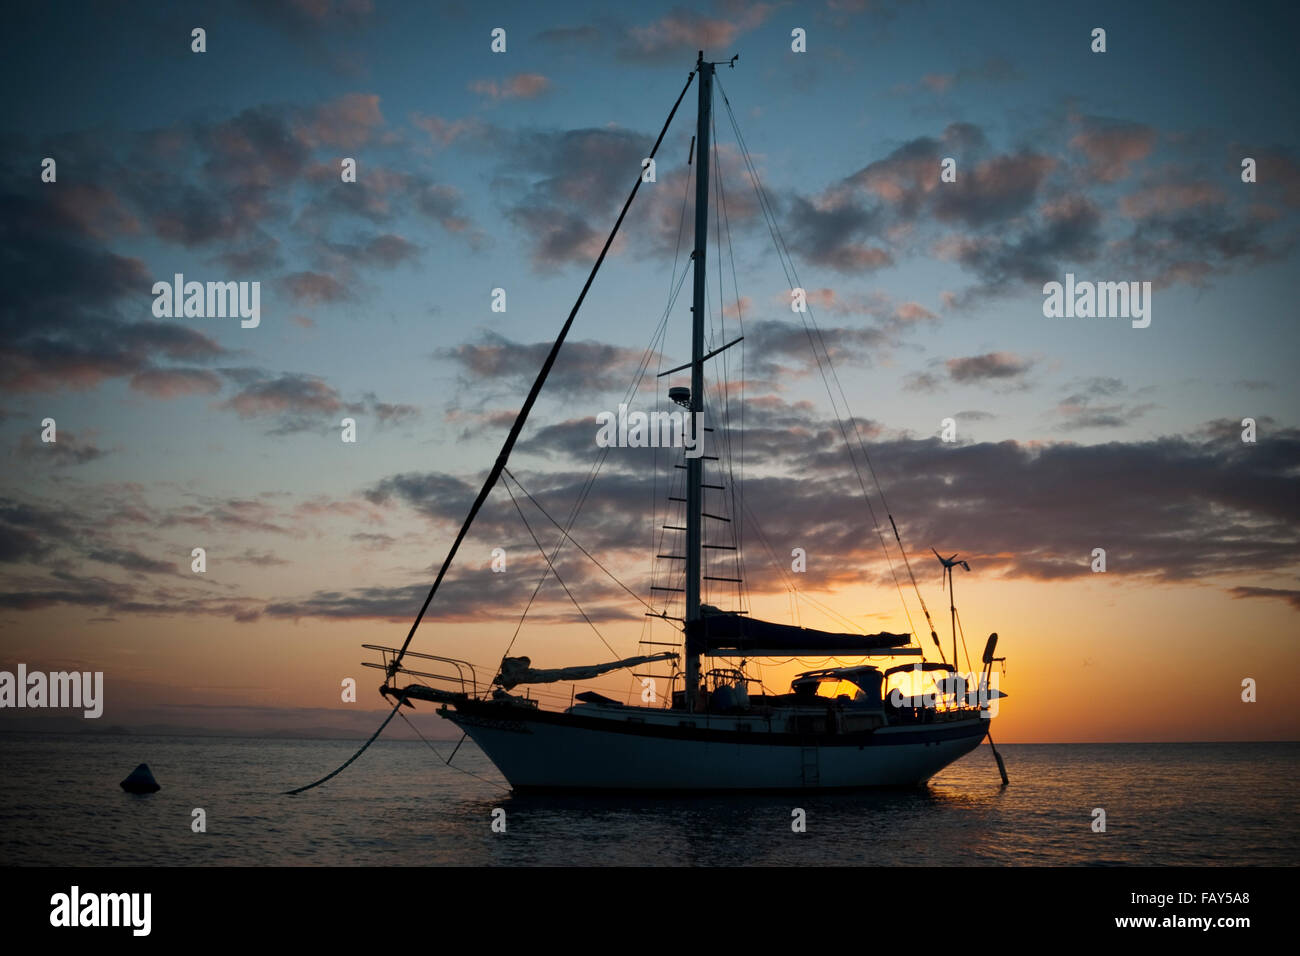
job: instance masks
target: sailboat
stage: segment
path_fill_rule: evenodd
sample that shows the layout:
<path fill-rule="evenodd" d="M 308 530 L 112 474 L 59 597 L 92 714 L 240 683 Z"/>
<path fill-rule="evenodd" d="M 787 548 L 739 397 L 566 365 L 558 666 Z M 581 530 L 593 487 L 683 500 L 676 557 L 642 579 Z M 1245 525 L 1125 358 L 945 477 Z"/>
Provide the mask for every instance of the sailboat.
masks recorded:
<path fill-rule="evenodd" d="M 739 546 L 710 534 L 732 520 L 704 501 L 707 490 L 723 488 L 705 472 L 722 458 L 684 447 L 676 470 L 685 474 L 680 523 L 662 526 L 676 551 L 658 556 L 673 563 L 675 585 L 651 585 L 673 604 L 652 605 L 648 616 L 678 632 L 672 649 L 593 665 L 541 668 L 528 657 L 504 657 L 491 678 L 467 661 L 410 650 L 412 639 L 484 501 L 504 475 L 526 495 L 508 466 L 508 458 L 644 176 L 639 175 L 575 305 L 548 355 L 404 643 L 398 648 L 364 644 L 382 658 L 365 664 L 385 671 L 381 692 L 397 711 L 424 701 L 474 741 L 517 791 L 796 791 L 920 785 L 989 738 L 995 700 L 1006 695 L 992 687 L 997 635 L 990 635 L 978 674 L 957 671 L 957 613 L 954 600 L 952 661 L 947 661 L 927 608 L 925 615 L 939 660 L 929 660 L 914 633 L 829 631 L 757 619 L 741 608 L 725 611 L 705 601 L 710 583 L 739 584 L 742 579 L 708 572 L 714 550 L 739 558 Z M 668 397 L 697 422 L 722 423 L 706 409 L 705 365 L 740 340 L 706 352 L 706 257 L 710 204 L 710 155 L 716 67 L 731 61 L 707 62 L 701 52 L 650 154 L 652 161 L 693 80 L 697 84 L 698 106 L 695 137 L 693 286 L 691 361 L 669 373 L 689 372 L 689 384 L 671 387 Z M 584 681 L 609 672 L 657 665 L 669 666 L 670 693 L 630 704 L 591 690 L 571 693 L 567 706 L 545 706 L 530 690 L 538 685 Z M 772 693 L 749 673 L 755 662 L 786 659 L 854 661 L 797 673 L 786 692 Z M 889 516 L 899 552 L 907 560 L 893 515 Z M 565 526 L 562 540 L 581 546 Z M 703 426 L 695 440 L 705 437 L 718 432 Z M 944 563 L 950 592 L 952 565 Z"/>

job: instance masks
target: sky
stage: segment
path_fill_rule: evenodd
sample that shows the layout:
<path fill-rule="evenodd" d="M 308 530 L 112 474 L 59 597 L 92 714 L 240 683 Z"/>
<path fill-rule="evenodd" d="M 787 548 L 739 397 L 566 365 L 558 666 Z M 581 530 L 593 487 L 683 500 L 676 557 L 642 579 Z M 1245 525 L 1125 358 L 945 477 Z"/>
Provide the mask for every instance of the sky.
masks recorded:
<path fill-rule="evenodd" d="M 738 62 L 718 69 L 708 300 L 709 348 L 745 338 L 711 365 L 707 404 L 724 456 L 710 468 L 742 559 L 710 558 L 716 576 L 743 576 L 744 588 L 711 582 L 707 602 L 813 628 L 928 631 L 887 522 L 892 513 L 945 649 L 952 641 L 934 548 L 970 562 L 955 584 L 971 658 L 995 630 L 1007 660 L 998 742 L 1296 739 L 1300 540 L 1297 270 L 1300 202 L 1296 12 L 1289 4 L 872 2 L 443 4 L 342 0 L 204 3 L 33 4 L 11 12 L 3 40 L 6 93 L 0 144 L 0 446 L 0 669 L 103 671 L 107 701 L 98 725 L 237 732 L 369 734 L 384 707 L 364 644 L 399 645 L 697 57 Z M 666 371 L 689 359 L 690 283 L 674 298 L 690 247 L 695 87 L 683 102 L 509 463 L 520 485 L 495 488 L 411 648 L 474 662 L 482 681 L 508 650 L 544 667 L 611 661 L 675 639 L 671 623 L 648 625 L 641 602 L 673 614 L 663 534 L 675 470 L 665 451 L 596 447 L 596 416 L 629 399 L 633 409 L 668 410 Z M 190 282 L 259 282 L 261 318 L 156 315 L 154 285 L 180 273 Z M 1045 283 L 1149 282 L 1150 321 L 1044 315 Z M 569 545 L 555 563 L 585 620 L 542 559 L 559 532 L 519 488 L 562 522 L 582 498 L 572 537 L 634 594 Z M 790 293 L 803 288 L 844 395 L 826 387 Z M 66 712 L 4 711 L 0 727 L 86 727 Z M 842 440 L 841 420 L 860 431 L 885 500 L 859 457 L 862 486 Z M 589 682 L 602 693 L 635 701 L 641 681 L 625 671 Z M 756 667 L 771 691 L 821 660 Z M 778 254 L 746 158 L 759 179 L 790 260 Z M 340 699 L 343 678 L 358 681 L 357 703 Z"/>

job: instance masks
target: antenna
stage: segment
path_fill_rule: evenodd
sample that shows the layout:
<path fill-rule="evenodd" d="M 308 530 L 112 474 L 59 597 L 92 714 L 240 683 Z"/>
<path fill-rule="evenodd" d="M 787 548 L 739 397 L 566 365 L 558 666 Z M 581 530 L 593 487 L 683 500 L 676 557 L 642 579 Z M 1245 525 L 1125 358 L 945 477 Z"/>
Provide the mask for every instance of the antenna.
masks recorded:
<path fill-rule="evenodd" d="M 932 551 L 941 564 L 943 569 L 941 573 L 946 580 L 947 588 L 950 598 L 950 608 L 953 648 L 953 665 L 956 666 L 958 661 L 957 652 L 957 636 L 955 618 L 955 596 L 953 589 L 952 573 L 955 566 L 961 566 L 965 571 L 970 572 L 970 565 L 964 560 L 958 560 L 957 552 L 946 559 L 932 547 Z"/>

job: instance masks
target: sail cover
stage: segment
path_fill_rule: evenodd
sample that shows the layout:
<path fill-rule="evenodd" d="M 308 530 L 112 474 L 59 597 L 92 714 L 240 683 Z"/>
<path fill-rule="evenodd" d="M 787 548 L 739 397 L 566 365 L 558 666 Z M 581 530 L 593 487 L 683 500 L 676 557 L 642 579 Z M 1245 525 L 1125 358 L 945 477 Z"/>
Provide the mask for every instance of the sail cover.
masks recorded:
<path fill-rule="evenodd" d="M 529 657 L 504 657 L 497 681 L 504 689 L 508 690 L 519 684 L 533 684 L 585 680 L 613 670 L 677 658 L 677 654 L 673 652 L 664 652 L 653 655 L 634 657 L 603 664 L 546 669 L 533 669 Z"/>
<path fill-rule="evenodd" d="M 911 640 L 910 635 L 885 632 L 867 635 L 829 632 L 759 620 L 735 614 L 720 613 L 706 615 L 698 620 L 687 622 L 685 628 L 688 653 L 721 656 L 735 656 L 741 654 L 772 656 L 848 656 L 907 645 Z"/>

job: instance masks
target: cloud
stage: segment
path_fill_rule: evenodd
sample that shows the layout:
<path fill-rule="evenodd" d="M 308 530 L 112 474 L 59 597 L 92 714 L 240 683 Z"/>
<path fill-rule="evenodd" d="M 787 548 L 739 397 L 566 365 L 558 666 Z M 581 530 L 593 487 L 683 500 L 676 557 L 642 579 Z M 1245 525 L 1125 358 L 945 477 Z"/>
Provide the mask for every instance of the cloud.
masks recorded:
<path fill-rule="evenodd" d="M 246 564 L 258 567 L 285 566 L 291 562 L 278 557 L 269 551 L 259 552 L 250 548 L 238 555 L 222 557 L 222 560 L 242 564 Z"/>
<path fill-rule="evenodd" d="M 276 377 L 250 383 L 231 398 L 221 403 L 220 407 L 235 411 L 240 417 L 245 418 L 288 412 L 303 414 L 332 415 L 342 409 L 343 404 L 336 390 L 315 376 L 286 373 Z"/>
<path fill-rule="evenodd" d="M 573 27 L 557 27 L 541 31 L 535 37 L 540 42 L 557 45 L 576 45 L 589 46 L 598 43 L 603 35 L 597 27 L 588 25 Z"/>
<path fill-rule="evenodd" d="M 410 405 L 381 402 L 373 392 L 364 392 L 359 401 L 346 401 L 335 388 L 317 376 L 288 372 L 272 374 L 260 369 L 224 369 L 222 373 L 241 387 L 235 394 L 215 407 L 235 412 L 242 419 L 271 419 L 274 425 L 268 434 L 282 435 L 306 431 L 325 432 L 339 427 L 340 414 L 358 417 L 371 415 L 377 427 L 400 424 L 418 416 L 420 410 Z"/>
<path fill-rule="evenodd" d="M 1121 380 L 1111 377 L 1094 377 L 1074 383 L 1075 387 L 1057 406 L 1056 412 L 1063 420 L 1056 426 L 1062 430 L 1071 431 L 1090 428 L 1119 428 L 1133 423 L 1157 406 L 1151 403 L 1133 405 L 1123 402 L 1103 402 L 1098 400 L 1114 398 L 1125 392 L 1126 388 Z"/>
<path fill-rule="evenodd" d="M 746 348 L 750 354 L 748 375 L 752 385 L 754 380 L 780 384 L 782 380 L 791 376 L 811 374 L 819 358 L 828 353 L 836 368 L 870 365 L 873 353 L 885 350 L 894 343 L 892 336 L 880 329 L 871 327 L 861 328 L 834 327 L 814 328 L 811 332 L 801 324 L 776 320 L 756 320 L 745 324 Z"/>
<path fill-rule="evenodd" d="M 729 18 L 715 17 L 677 7 L 661 18 L 648 24 L 626 27 L 618 50 L 619 55 L 626 59 L 642 61 L 693 63 L 698 50 L 719 51 L 731 46 L 738 36 L 760 26 L 778 6 L 774 4 L 729 3 L 723 5 Z"/>
<path fill-rule="evenodd" d="M 1032 360 L 1021 358 L 1013 353 L 1003 352 L 994 352 L 970 357 L 950 359 L 945 362 L 951 380 L 958 384 L 978 384 L 983 382 L 1021 379 L 1034 364 Z"/>
<path fill-rule="evenodd" d="M 589 340 L 585 341 L 567 341 L 548 377 L 547 388 L 550 393 L 569 396 L 604 391 L 625 389 L 645 356 L 643 350 L 630 349 Z M 477 342 L 439 350 L 435 356 L 456 363 L 469 380 L 500 381 L 513 387 L 526 387 L 533 382 L 552 346 L 552 342 L 517 343 L 495 332 L 483 332 Z"/>
<path fill-rule="evenodd" d="M 333 276 L 317 272 L 303 271 L 285 276 L 281 281 L 287 291 L 297 302 L 311 304 L 326 304 L 348 300 L 352 297 L 346 286 Z"/>
<path fill-rule="evenodd" d="M 367 26 L 374 12 L 374 0 L 248 0 L 244 5 L 251 11 L 288 32 L 296 34 L 310 34 L 328 30 L 336 30 L 350 33 Z"/>
<path fill-rule="evenodd" d="M 17 454 L 24 459 L 53 464 L 57 466 L 81 465 L 102 457 L 107 454 L 92 444 L 78 440 L 74 434 L 65 430 L 59 430 L 57 434 L 57 441 L 48 443 L 34 440 L 31 435 L 24 435 L 20 440 Z"/>
<path fill-rule="evenodd" d="M 542 74 L 532 73 L 519 73 L 500 83 L 493 80 L 480 80 L 471 82 L 468 88 L 471 92 L 484 96 L 492 100 L 525 99 L 535 99 L 548 92 L 551 86 L 550 80 Z"/>
<path fill-rule="evenodd" d="M 1043 205 L 1040 218 L 1013 235 L 949 236 L 935 244 L 934 251 L 939 257 L 956 262 L 975 273 L 981 282 L 956 300 L 959 305 L 975 297 L 1004 294 L 1010 289 L 1025 285 L 1038 285 L 1060 272 L 1060 264 L 1086 262 L 1096 259 L 1102 244 L 1100 211 L 1087 197 L 1072 195 Z"/>
<path fill-rule="evenodd" d="M 1300 429 L 1277 429 L 1260 445 L 1241 444 L 1234 422 L 1212 422 L 1197 436 L 1099 444 L 998 442 L 960 445 L 886 434 L 872 422 L 859 423 L 872 442 L 872 460 L 908 542 L 917 553 L 936 541 L 966 556 L 977 574 L 1038 581 L 1090 579 L 1091 548 L 1106 541 L 1112 586 L 1197 581 L 1224 583 L 1235 597 L 1273 597 L 1295 605 L 1295 591 L 1234 584 L 1233 578 L 1294 570 L 1300 547 L 1300 508 L 1294 494 L 1294 475 L 1300 467 Z M 836 556 L 820 583 L 890 586 L 891 579 L 872 535 L 860 492 L 844 479 L 849 467 L 838 428 L 807 403 L 789 404 L 769 396 L 754 404 L 745 442 L 770 468 L 746 481 L 746 525 L 758 515 L 768 541 L 799 541 L 810 553 Z M 217 599 L 185 589 L 145 594 L 132 584 L 56 570 L 41 578 L 10 575 L 0 606 L 18 610 L 68 605 L 128 614 L 201 614 L 248 620 L 258 617 L 409 620 L 427 592 L 429 580 L 316 591 L 300 598 L 248 594 Z M 642 571 L 651 497 L 665 493 L 646 467 L 623 467 L 646 449 L 616 449 L 589 496 L 574 529 L 575 538 L 640 593 L 650 593 Z M 509 500 L 499 489 L 486 504 L 462 559 L 433 613 L 452 619 L 482 619 L 525 603 L 537 579 L 529 575 L 492 575 L 477 564 L 482 541 L 499 543 L 540 572 L 541 563 Z M 366 508 L 409 510 L 441 529 L 459 526 L 477 489 L 477 481 L 439 472 L 404 472 L 376 481 L 359 496 Z M 0 500 L 0 561 L 50 560 L 53 549 L 81 541 L 94 516 Z M 154 517 L 159 527 L 182 526 L 235 533 L 289 533 L 292 524 L 261 498 L 204 500 Z M 614 586 L 578 552 L 566 546 L 560 570 L 582 601 L 604 619 L 637 616 Z M 588 468 L 534 473 L 515 465 L 515 471 L 530 493 L 555 515 L 585 494 Z M 554 454 L 590 460 L 593 423 L 575 419 L 546 438 Z M 754 593 L 781 591 L 780 574 L 755 550 L 746 561 L 746 582 Z M 547 588 L 536 609 L 546 620 L 574 616 L 559 589 Z M 139 560 L 118 544 L 88 546 L 120 567 Z M 521 503 L 537 531 L 550 524 L 527 502 Z M 384 544 L 378 536 L 358 543 Z"/>
<path fill-rule="evenodd" d="M 212 394 L 220 391 L 223 382 L 218 374 L 210 370 L 193 368 L 148 368 L 136 373 L 130 381 L 130 388 L 158 398 L 171 398 L 191 394 Z"/>
<path fill-rule="evenodd" d="M 380 107 L 380 97 L 375 94 L 350 93 L 312 108 L 297 129 L 298 137 L 311 147 L 334 147 L 347 150 L 359 149 L 371 142 L 385 123 Z"/>
<path fill-rule="evenodd" d="M 0 285 L 8 291 L 0 305 L 0 389 L 15 392 L 91 389 L 107 379 L 131 377 L 168 359 L 192 362 L 213 360 L 228 354 L 208 336 L 180 324 L 154 321 L 127 321 L 125 313 L 147 314 L 152 277 L 139 259 L 117 255 L 64 230 L 66 223 L 50 211 L 50 199 L 0 192 L 0 242 L 10 253 L 0 260 Z"/>
<path fill-rule="evenodd" d="M 1292 589 L 1283 589 L 1249 586 L 1240 586 L 1229 589 L 1229 593 L 1235 598 L 1270 598 L 1282 600 L 1289 604 L 1293 609 L 1300 610 L 1300 590 Z"/>
<path fill-rule="evenodd" d="M 1037 196 L 1047 175 L 1055 166 L 1055 159 L 1036 153 L 1023 152 L 1012 155 L 998 156 L 980 163 L 964 175 L 959 172 L 957 181 L 934 193 L 934 213 L 940 220 L 959 221 L 972 226 L 983 226 L 1008 220 L 1029 208 Z"/>
<path fill-rule="evenodd" d="M 1076 120 L 1080 128 L 1069 143 L 1070 147 L 1081 151 L 1088 160 L 1088 173 L 1094 182 L 1111 183 L 1127 177 L 1133 165 L 1147 158 L 1153 152 L 1157 139 L 1155 130 L 1146 124 L 1094 117 L 1081 117 Z"/>
<path fill-rule="evenodd" d="M 169 562 L 157 560 L 130 549 L 105 548 L 89 551 L 86 557 L 91 560 L 112 565 L 134 573 L 163 574 L 177 574 L 178 562 Z"/>
<path fill-rule="evenodd" d="M 1136 219 L 1145 219 L 1160 215 L 1167 215 L 1198 207 L 1218 205 L 1224 201 L 1226 195 L 1217 185 L 1204 181 L 1183 183 L 1158 183 L 1146 186 L 1123 197 L 1120 201 L 1120 208 L 1127 215 Z"/>
<path fill-rule="evenodd" d="M 789 201 L 789 217 L 795 245 L 807 261 L 849 273 L 871 271 L 893 264 L 893 258 L 886 249 L 860 241 L 860 237 L 871 233 L 879 220 L 876 216 L 845 192 L 814 199 L 793 195 Z"/>
<path fill-rule="evenodd" d="M 444 148 L 463 138 L 481 137 L 487 135 L 487 127 L 481 120 L 472 117 L 456 120 L 448 120 L 429 114 L 412 113 L 410 119 L 413 124 L 427 133 L 434 145 Z"/>
<path fill-rule="evenodd" d="M 975 66 L 965 67 L 956 72 L 942 73 L 934 72 L 923 75 L 918 82 L 920 86 L 937 95 L 945 94 L 956 86 L 965 86 L 974 82 L 1002 82 L 1016 79 L 1018 74 L 1011 62 L 1000 57 L 993 57 Z M 917 87 L 910 83 L 901 83 L 894 86 L 894 91 L 901 94 L 913 93 Z"/>

